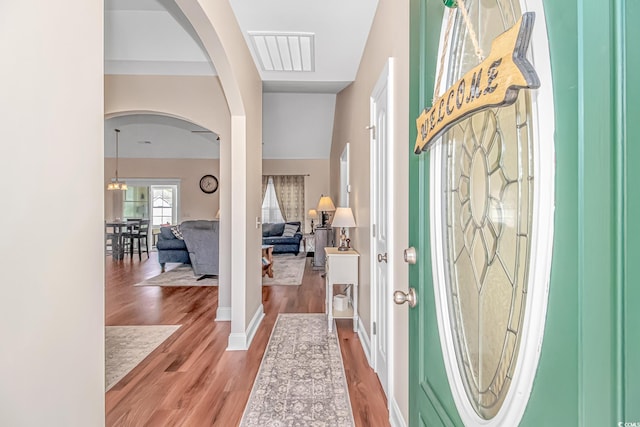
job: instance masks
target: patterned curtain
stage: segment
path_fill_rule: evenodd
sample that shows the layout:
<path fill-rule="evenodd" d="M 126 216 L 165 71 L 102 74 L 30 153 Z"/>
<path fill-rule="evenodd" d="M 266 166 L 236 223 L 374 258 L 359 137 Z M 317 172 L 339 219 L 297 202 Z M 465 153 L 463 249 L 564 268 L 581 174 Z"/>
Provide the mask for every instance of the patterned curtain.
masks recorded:
<path fill-rule="evenodd" d="M 262 178 L 262 201 L 264 201 L 265 196 L 267 187 L 268 185 L 269 176 L 263 175 Z"/>
<path fill-rule="evenodd" d="M 304 194 L 304 175 L 281 175 L 279 176 L 272 176 L 274 186 L 277 198 L 285 221 L 299 221 L 304 224 L 305 219 Z"/>

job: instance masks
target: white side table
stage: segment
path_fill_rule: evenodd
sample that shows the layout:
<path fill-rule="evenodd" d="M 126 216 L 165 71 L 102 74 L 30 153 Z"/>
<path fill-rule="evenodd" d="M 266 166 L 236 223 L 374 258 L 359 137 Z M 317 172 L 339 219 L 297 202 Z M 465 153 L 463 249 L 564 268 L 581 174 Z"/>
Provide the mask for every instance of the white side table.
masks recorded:
<path fill-rule="evenodd" d="M 336 248 L 332 247 L 325 247 L 325 262 L 326 308 L 329 332 L 333 331 L 333 318 L 353 318 L 353 330 L 357 333 L 358 323 L 358 294 L 359 276 L 358 271 L 359 253 L 354 250 L 340 251 Z M 352 305 L 343 311 L 336 311 L 333 306 L 334 289 L 334 285 L 347 285 L 349 301 Z"/>
<path fill-rule="evenodd" d="M 306 252 L 314 252 L 315 250 L 315 234 L 305 234 L 303 237 L 303 251 Z"/>

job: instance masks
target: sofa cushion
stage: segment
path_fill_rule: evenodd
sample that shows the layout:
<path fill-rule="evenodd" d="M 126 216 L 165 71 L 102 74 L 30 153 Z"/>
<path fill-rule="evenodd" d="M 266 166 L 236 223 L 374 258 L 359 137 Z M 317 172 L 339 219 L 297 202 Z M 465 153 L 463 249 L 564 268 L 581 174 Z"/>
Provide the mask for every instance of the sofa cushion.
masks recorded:
<path fill-rule="evenodd" d="M 285 223 L 273 223 L 275 224 L 271 224 L 270 233 L 269 231 L 269 236 L 282 236 L 282 235 L 284 231 Z"/>
<path fill-rule="evenodd" d="M 291 237 L 274 236 L 266 237 L 262 239 L 264 245 L 274 245 L 299 244 L 302 237 L 302 235 L 298 233 Z"/>
<path fill-rule="evenodd" d="M 300 231 L 301 221 L 291 221 L 284 223 L 266 223 L 262 224 L 262 237 L 282 236 L 286 225 L 294 225 L 296 228 L 296 232 Z"/>
<path fill-rule="evenodd" d="M 156 246 L 158 250 L 186 250 L 186 245 L 184 240 L 176 239 L 175 237 L 170 239 L 158 239 Z"/>
<path fill-rule="evenodd" d="M 271 230 L 273 224 L 269 223 L 265 223 L 267 224 L 262 224 L 262 235 L 263 237 L 267 237 L 270 236 Z"/>
<path fill-rule="evenodd" d="M 172 232 L 171 227 L 169 226 L 164 226 L 160 227 L 160 233 L 159 240 L 172 240 L 176 239 L 176 238 Z"/>

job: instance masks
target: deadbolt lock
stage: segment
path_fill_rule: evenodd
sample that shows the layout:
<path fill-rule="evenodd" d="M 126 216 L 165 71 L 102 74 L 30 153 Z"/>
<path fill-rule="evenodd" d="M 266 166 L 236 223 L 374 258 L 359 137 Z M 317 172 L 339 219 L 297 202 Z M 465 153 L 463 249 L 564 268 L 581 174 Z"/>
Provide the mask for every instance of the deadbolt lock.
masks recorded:
<path fill-rule="evenodd" d="M 414 247 L 410 247 L 404 250 L 404 261 L 409 264 L 416 264 L 417 258 L 416 251 Z"/>

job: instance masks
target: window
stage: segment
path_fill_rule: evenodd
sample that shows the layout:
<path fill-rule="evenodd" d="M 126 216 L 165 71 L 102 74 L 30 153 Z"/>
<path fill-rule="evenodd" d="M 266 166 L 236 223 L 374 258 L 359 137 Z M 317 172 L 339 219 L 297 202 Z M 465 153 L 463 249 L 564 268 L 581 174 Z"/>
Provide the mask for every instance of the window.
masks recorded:
<path fill-rule="evenodd" d="M 145 219 L 149 217 L 148 201 L 149 199 L 149 188 L 144 186 L 128 186 L 127 190 L 124 193 L 122 219 Z"/>
<path fill-rule="evenodd" d="M 180 202 L 179 194 L 180 186 L 180 181 L 175 179 L 143 179 L 129 178 L 125 181 L 129 188 L 123 192 L 121 217 L 124 219 L 151 219 L 150 223 L 152 227 L 157 228 L 164 224 L 177 224 L 180 218 L 179 210 Z M 116 213 L 115 217 L 121 216 Z"/>
<path fill-rule="evenodd" d="M 163 224 L 174 224 L 177 222 L 176 201 L 177 186 L 151 186 L 150 189 L 152 196 L 152 226 L 160 226 Z"/>
<path fill-rule="evenodd" d="M 265 194 L 262 205 L 262 223 L 278 223 L 285 222 L 278 202 L 272 177 L 269 177 Z"/>

